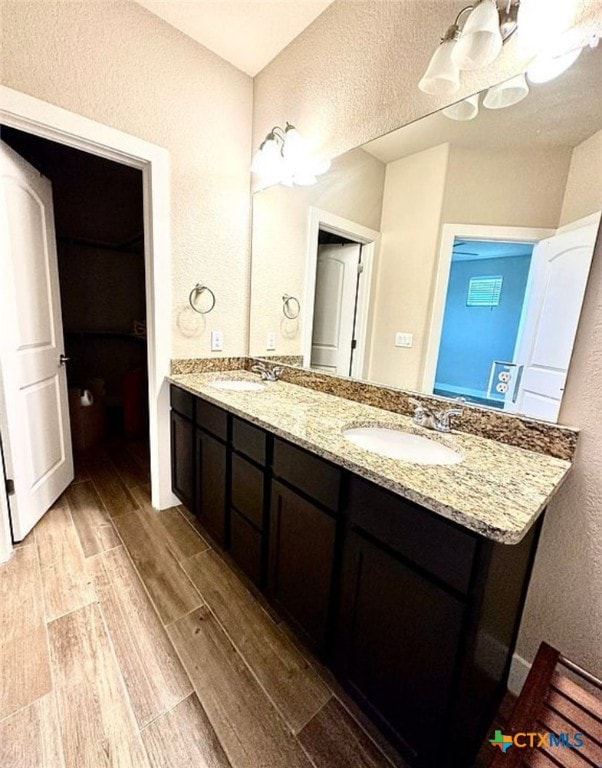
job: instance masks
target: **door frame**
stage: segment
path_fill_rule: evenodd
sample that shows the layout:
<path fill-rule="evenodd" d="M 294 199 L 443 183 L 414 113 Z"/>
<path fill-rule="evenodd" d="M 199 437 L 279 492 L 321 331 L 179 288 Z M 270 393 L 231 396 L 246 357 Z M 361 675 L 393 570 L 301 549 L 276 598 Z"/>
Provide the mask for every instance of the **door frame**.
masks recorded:
<path fill-rule="evenodd" d="M 421 392 L 432 393 L 434 386 L 443 323 L 446 298 L 451 267 L 453 244 L 456 238 L 471 240 L 500 240 L 512 242 L 536 243 L 555 234 L 557 229 L 510 226 L 447 223 L 442 225 L 437 270 L 434 284 L 430 326 L 428 330 L 427 343 Z"/>
<path fill-rule="evenodd" d="M 153 507 L 161 509 L 180 503 L 171 491 L 170 460 L 169 388 L 166 378 L 170 373 L 171 345 L 170 317 L 171 301 L 170 164 L 169 150 L 139 138 L 5 86 L 0 86 L 0 123 L 142 171 L 143 197 L 145 278 L 151 482 Z M 0 538 L 10 537 L 9 521 L 0 519 Z"/>
<path fill-rule="evenodd" d="M 352 377 L 363 378 L 366 363 L 369 327 L 369 311 L 373 285 L 374 265 L 381 233 L 317 207 L 309 206 L 307 250 L 304 297 L 305 314 L 303 323 L 302 344 L 303 366 L 310 367 L 313 324 L 319 231 L 323 230 L 350 239 L 362 245 L 362 259 L 364 280 L 360 282 L 356 314 L 356 327 L 359 340 L 352 362 Z"/>

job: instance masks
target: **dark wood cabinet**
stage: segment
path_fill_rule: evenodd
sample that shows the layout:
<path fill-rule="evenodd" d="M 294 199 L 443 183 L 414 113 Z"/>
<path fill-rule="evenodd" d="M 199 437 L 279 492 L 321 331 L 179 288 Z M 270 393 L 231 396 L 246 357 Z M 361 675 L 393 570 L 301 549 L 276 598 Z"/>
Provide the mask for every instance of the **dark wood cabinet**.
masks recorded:
<path fill-rule="evenodd" d="M 543 517 L 517 545 L 509 546 L 491 541 L 331 463 L 175 386 L 171 390 L 172 485 L 175 494 L 189 507 L 253 582 L 266 591 L 269 599 L 303 639 L 333 669 L 342 684 L 406 756 L 410 764 L 421 768 L 469 768 L 504 694 Z"/>
<path fill-rule="evenodd" d="M 341 598 L 337 629 L 335 663 L 337 672 L 388 733 L 402 743 L 405 752 L 417 765 L 426 765 L 436 755 L 440 745 L 443 719 L 449 703 L 465 607 L 459 599 L 420 575 L 390 552 L 356 532 L 351 532 L 347 537 L 343 560 Z"/>
<path fill-rule="evenodd" d="M 171 455 L 172 490 L 182 503 L 192 511 L 194 507 L 194 424 L 175 410 L 171 410 L 171 442 L 172 446 Z"/>
<path fill-rule="evenodd" d="M 226 498 L 227 480 L 227 449 L 224 443 L 197 428 L 196 433 L 196 504 L 195 511 L 200 520 L 220 545 L 225 546 L 226 542 L 226 516 L 227 502 Z"/>
<path fill-rule="evenodd" d="M 331 515 L 315 504 L 277 481 L 273 481 L 271 499 L 269 573 L 269 594 L 274 603 L 302 632 L 312 648 L 320 650 L 324 648 L 329 617 L 335 544 L 336 522 Z"/>
<path fill-rule="evenodd" d="M 263 539 L 261 531 L 257 529 L 242 515 L 236 509 L 232 508 L 230 514 L 230 555 L 237 564 L 243 571 L 256 585 L 261 586 L 263 578 L 262 564 L 263 560 Z"/>

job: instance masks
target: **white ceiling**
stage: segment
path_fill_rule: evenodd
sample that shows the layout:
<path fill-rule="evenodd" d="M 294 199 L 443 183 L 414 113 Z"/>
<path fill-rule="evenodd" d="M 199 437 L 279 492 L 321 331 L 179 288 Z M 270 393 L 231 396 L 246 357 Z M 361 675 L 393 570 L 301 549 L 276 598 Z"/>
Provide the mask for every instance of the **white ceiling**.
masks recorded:
<path fill-rule="evenodd" d="M 334 0 L 136 0 L 140 5 L 249 75 L 254 76 L 321 14 Z"/>

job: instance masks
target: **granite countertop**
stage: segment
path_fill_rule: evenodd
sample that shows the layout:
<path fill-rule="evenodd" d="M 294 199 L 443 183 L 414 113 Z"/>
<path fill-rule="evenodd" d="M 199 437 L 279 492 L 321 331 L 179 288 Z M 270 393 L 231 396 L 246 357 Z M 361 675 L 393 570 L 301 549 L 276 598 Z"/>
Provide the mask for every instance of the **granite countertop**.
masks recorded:
<path fill-rule="evenodd" d="M 442 434 L 416 426 L 409 417 L 281 381 L 270 383 L 260 392 L 225 391 L 211 385 L 211 380 L 241 378 L 259 381 L 258 377 L 243 371 L 220 373 L 198 373 L 171 375 L 169 381 L 271 432 L 471 530 L 493 540 L 507 544 L 516 544 L 523 538 L 565 478 L 571 466 L 570 462 L 461 432 Z M 347 426 L 390 426 L 440 442 L 463 455 L 462 462 L 450 465 L 426 465 L 385 457 L 358 447 L 343 437 L 342 432 Z"/>

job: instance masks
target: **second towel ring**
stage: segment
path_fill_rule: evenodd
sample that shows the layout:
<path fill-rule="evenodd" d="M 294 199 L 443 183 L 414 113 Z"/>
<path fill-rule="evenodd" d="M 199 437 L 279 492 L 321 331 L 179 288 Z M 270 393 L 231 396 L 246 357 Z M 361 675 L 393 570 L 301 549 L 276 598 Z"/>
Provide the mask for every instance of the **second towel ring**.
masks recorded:
<path fill-rule="evenodd" d="M 282 296 L 283 304 L 283 312 L 284 316 L 288 319 L 296 319 L 299 317 L 300 309 L 300 303 L 296 297 L 286 294 Z"/>
<path fill-rule="evenodd" d="M 190 305 L 194 311 L 200 314 L 207 314 L 215 308 L 216 298 L 214 292 L 207 286 L 197 283 L 190 293 L 189 296 L 189 301 Z M 211 304 L 209 308 L 205 310 L 201 310 L 196 307 L 194 301 L 200 297 L 203 292 L 208 292 L 211 297 Z"/>

